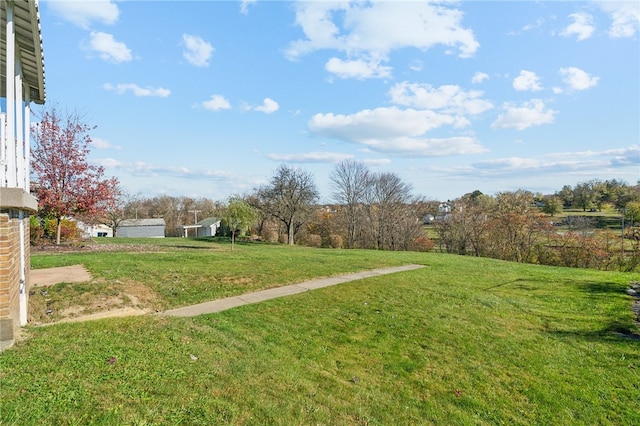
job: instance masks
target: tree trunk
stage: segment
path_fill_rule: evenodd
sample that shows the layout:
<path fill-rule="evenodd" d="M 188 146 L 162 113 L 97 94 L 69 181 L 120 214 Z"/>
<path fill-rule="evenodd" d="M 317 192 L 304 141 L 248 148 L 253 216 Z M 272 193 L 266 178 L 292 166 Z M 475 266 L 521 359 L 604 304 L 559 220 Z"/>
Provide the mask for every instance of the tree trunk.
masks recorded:
<path fill-rule="evenodd" d="M 288 226 L 288 244 L 290 245 L 294 245 L 294 227 L 293 223 L 290 223 Z"/>
<path fill-rule="evenodd" d="M 61 218 L 57 218 L 56 235 L 56 245 L 60 245 L 61 239 Z"/>

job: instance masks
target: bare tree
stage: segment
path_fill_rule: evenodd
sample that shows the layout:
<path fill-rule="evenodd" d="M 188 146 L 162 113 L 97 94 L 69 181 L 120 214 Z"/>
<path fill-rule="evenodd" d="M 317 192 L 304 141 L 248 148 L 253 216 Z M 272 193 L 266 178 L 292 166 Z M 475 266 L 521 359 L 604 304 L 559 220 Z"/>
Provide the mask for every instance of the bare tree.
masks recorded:
<path fill-rule="evenodd" d="M 340 205 L 340 212 L 345 222 L 346 248 L 354 248 L 361 223 L 362 209 L 369 180 L 370 173 L 364 164 L 351 160 L 345 160 L 337 165 L 330 175 L 333 192 L 333 200 Z"/>
<path fill-rule="evenodd" d="M 396 230 L 403 219 L 403 214 L 408 214 L 404 206 L 412 201 L 411 186 L 402 181 L 398 176 L 392 173 L 376 173 L 369 176 L 365 197 L 368 222 L 369 229 L 372 237 L 373 247 L 377 249 L 389 249 L 394 250 L 399 249 Z"/>
<path fill-rule="evenodd" d="M 259 204 L 264 211 L 284 224 L 287 234 L 288 245 L 294 245 L 294 237 L 299 228 L 307 221 L 313 212 L 313 208 L 319 197 L 319 193 L 311 174 L 299 169 L 289 167 L 283 164 L 275 172 L 269 184 L 263 186 L 256 191 L 256 196 L 260 200 Z"/>

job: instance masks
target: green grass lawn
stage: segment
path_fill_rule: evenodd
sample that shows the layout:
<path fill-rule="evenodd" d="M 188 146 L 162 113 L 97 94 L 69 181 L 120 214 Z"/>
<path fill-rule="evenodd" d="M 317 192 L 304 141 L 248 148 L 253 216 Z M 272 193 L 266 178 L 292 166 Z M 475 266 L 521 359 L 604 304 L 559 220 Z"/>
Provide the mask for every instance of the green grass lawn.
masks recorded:
<path fill-rule="evenodd" d="M 0 355 L 0 424 L 24 425 L 121 424 L 353 425 L 480 424 L 583 424 L 640 425 L 640 341 L 628 336 L 637 330 L 625 290 L 637 274 L 546 267 L 440 254 L 310 249 L 256 244 L 239 245 L 232 253 L 226 245 L 192 241 L 194 248 L 172 248 L 165 240 L 159 252 L 120 252 L 32 256 L 33 264 L 42 267 L 83 262 L 97 278 L 94 284 L 133 280 L 155 289 L 161 306 L 176 306 L 208 298 L 363 269 L 411 263 L 427 265 L 419 270 L 376 277 L 190 319 L 149 316 L 27 328 L 29 338 Z M 174 272 L 178 290 L 177 294 L 163 290 Z M 217 289 L 212 291 L 206 283 L 223 283 L 223 277 L 234 277 Z M 209 278 L 198 277 L 198 264 L 204 266 Z"/>
<path fill-rule="evenodd" d="M 33 296 L 31 314 L 34 319 L 44 322 L 60 319 L 60 313 L 74 304 L 89 306 L 94 299 L 103 300 L 118 297 L 126 301 L 129 295 L 145 300 L 155 310 L 162 310 L 299 282 L 309 279 L 383 267 L 414 263 L 423 263 L 424 256 L 414 253 L 397 253 L 393 255 L 378 251 L 350 251 L 255 243 L 237 244 L 232 252 L 228 243 L 171 238 L 138 240 L 123 239 L 109 240 L 121 244 L 122 250 L 102 252 L 88 252 L 42 255 L 35 251 L 31 258 L 32 268 L 39 268 L 83 264 L 95 278 L 89 283 L 57 285 L 49 289 L 47 294 L 48 306 L 44 305 L 44 299 L 37 291 Z M 49 315 L 43 314 L 49 309 L 54 312 Z"/>

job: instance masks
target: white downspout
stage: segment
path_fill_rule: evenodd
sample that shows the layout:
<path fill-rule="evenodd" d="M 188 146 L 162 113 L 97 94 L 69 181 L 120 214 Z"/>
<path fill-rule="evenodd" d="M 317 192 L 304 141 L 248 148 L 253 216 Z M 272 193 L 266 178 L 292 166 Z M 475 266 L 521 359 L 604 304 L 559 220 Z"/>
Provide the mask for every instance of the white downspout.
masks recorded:
<path fill-rule="evenodd" d="M 20 326 L 26 326 L 28 321 L 28 306 L 26 272 L 30 265 L 26 264 L 25 230 L 28 225 L 29 220 L 29 216 L 25 216 L 24 211 L 21 210 L 19 214 L 20 220 L 20 229 L 19 233 L 20 243 L 20 282 L 19 305 L 20 306 L 19 321 Z M 31 102 L 29 90 L 27 89 L 25 95 L 24 113 L 22 117 L 24 122 L 23 131 L 23 141 L 24 147 L 23 151 L 24 159 L 24 182 L 23 189 L 30 194 L 30 102 Z"/>
<path fill-rule="evenodd" d="M 14 10 L 12 2 L 5 2 L 6 6 L 6 97 L 7 119 L 7 150 L 6 157 L 8 168 L 8 177 L 7 187 L 17 187 L 16 161 L 16 157 L 15 118 L 15 106 L 15 57 L 16 53 L 15 48 L 15 33 Z"/>
<path fill-rule="evenodd" d="M 25 270 L 27 266 L 25 260 L 25 218 L 24 211 L 20 210 L 19 213 L 19 237 L 20 241 L 19 245 L 20 253 L 19 301 L 19 322 L 20 326 L 27 326 L 27 316 L 28 308 L 27 299 L 26 276 Z"/>
<path fill-rule="evenodd" d="M 23 95 L 22 72 L 22 64 L 19 56 L 16 57 L 15 86 L 15 103 L 16 125 L 16 169 L 16 187 L 25 189 L 23 185 L 26 179 L 26 168 L 24 152 L 24 137 L 23 114 Z"/>
<path fill-rule="evenodd" d="M 30 155 L 30 146 L 31 140 L 30 136 L 31 126 L 31 109 L 30 105 L 31 101 L 30 96 L 30 91 L 28 87 L 25 94 L 24 121 L 24 144 L 25 166 L 25 179 L 24 190 L 28 193 L 30 193 L 30 163 L 31 159 Z"/>

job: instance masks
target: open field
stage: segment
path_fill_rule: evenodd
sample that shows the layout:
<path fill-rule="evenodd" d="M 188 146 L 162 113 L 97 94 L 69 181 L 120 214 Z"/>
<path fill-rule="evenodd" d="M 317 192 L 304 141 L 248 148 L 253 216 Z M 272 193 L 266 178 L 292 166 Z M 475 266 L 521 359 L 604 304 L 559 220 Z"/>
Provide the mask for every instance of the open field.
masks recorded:
<path fill-rule="evenodd" d="M 54 285 L 48 292 L 60 303 L 69 303 L 87 293 L 96 296 L 128 291 L 128 286 L 144 288 L 157 310 L 248 291 L 364 269 L 415 263 L 426 265 L 423 269 L 362 280 L 196 318 L 170 318 L 153 315 L 27 328 L 28 339 L 0 355 L 0 424 L 22 425 L 115 424 L 255 424 L 406 425 L 423 424 L 593 424 L 640 425 L 640 342 L 631 307 L 632 298 L 624 293 L 637 274 L 546 267 L 432 253 L 406 253 L 312 249 L 259 244 L 238 245 L 232 253 L 224 243 L 168 239 L 118 251 L 33 255 L 32 262 L 37 267 L 85 264 L 95 278 L 90 283 Z"/>
<path fill-rule="evenodd" d="M 621 213 L 611 208 L 600 211 L 594 211 L 596 212 L 579 210 L 566 210 L 552 218 L 556 220 L 565 220 L 568 218 L 577 216 L 587 219 L 591 227 L 598 229 L 607 229 L 620 232 L 622 228 L 622 217 Z"/>

